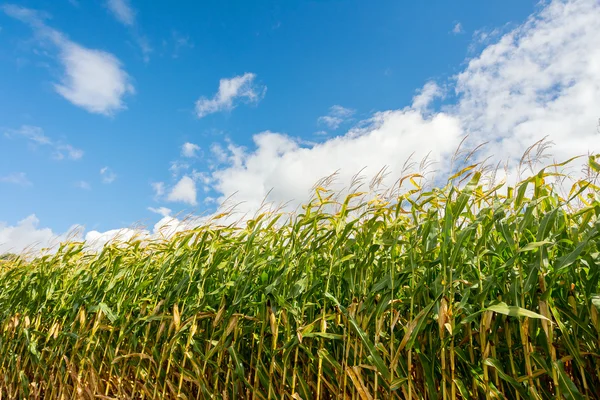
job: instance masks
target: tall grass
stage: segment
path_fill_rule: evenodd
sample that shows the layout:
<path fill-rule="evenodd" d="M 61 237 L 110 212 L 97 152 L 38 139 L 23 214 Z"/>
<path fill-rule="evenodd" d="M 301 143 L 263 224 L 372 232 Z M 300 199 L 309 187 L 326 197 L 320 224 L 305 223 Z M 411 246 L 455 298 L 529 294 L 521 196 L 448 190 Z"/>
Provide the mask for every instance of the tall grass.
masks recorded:
<path fill-rule="evenodd" d="M 164 241 L 145 243 L 138 241 L 109 245 L 98 253 L 87 253 L 82 243 L 66 243 L 56 253 L 31 260 L 18 259 L 0 262 L 0 398 L 25 398 L 348 399 L 567 398 L 596 398 L 600 380 L 600 191 L 591 178 L 576 182 L 565 197 L 550 182 L 553 174 L 547 168 L 511 188 L 484 186 L 480 169 L 472 165 L 453 177 L 444 188 L 422 189 L 417 176 L 408 176 L 400 182 L 401 191 L 395 197 L 368 199 L 355 192 L 339 203 L 327 189 L 317 188 L 315 198 L 292 218 L 271 214 L 260 215 L 242 227 L 209 224 Z M 592 156 L 590 166 L 598 172 L 598 164 Z"/>

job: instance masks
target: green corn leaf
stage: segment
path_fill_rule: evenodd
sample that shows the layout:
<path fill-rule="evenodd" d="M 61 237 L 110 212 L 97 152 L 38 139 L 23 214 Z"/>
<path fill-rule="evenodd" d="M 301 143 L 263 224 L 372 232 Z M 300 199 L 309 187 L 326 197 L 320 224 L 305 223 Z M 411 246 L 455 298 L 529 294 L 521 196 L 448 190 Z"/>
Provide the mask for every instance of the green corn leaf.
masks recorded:
<path fill-rule="evenodd" d="M 526 387 L 511 376 L 505 373 L 500 362 L 496 359 L 492 358 L 488 358 L 484 360 L 484 364 L 489 366 L 493 368 L 497 372 L 501 379 L 510 384 L 520 395 L 524 397 L 528 397 Z"/>
<path fill-rule="evenodd" d="M 584 398 L 568 375 L 567 375 L 565 371 L 563 362 L 559 360 L 553 363 L 553 368 L 557 371 L 561 393 L 566 399 L 571 400 L 583 400 Z"/>
<path fill-rule="evenodd" d="M 547 241 L 541 241 L 537 242 L 531 242 L 526 245 L 518 250 L 519 253 L 531 251 L 543 246 L 553 244 L 553 242 Z"/>
<path fill-rule="evenodd" d="M 369 339 L 365 332 L 361 329 L 359 325 L 353 317 L 349 315 L 348 311 L 344 308 L 334 296 L 329 293 L 325 293 L 325 296 L 331 300 L 342 312 L 346 316 L 350 322 L 355 332 L 356 332 L 360 339 L 367 349 L 378 371 L 383 377 L 387 381 L 389 382 L 391 376 L 389 370 L 373 344 Z"/>
<path fill-rule="evenodd" d="M 495 312 L 501 314 L 514 317 L 525 317 L 545 320 L 550 321 L 548 318 L 540 314 L 525 309 L 517 306 L 510 306 L 503 302 L 498 302 L 494 304 L 487 307 L 487 310 Z"/>

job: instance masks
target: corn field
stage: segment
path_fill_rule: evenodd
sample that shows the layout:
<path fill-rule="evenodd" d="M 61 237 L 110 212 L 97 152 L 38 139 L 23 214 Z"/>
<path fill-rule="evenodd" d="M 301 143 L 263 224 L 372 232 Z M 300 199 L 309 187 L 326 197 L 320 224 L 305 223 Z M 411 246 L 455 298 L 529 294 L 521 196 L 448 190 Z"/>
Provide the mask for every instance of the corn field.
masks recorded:
<path fill-rule="evenodd" d="M 395 196 L 375 197 L 355 192 L 339 200 L 327 188 L 317 187 L 312 201 L 295 214 L 264 213 L 242 225 L 207 224 L 160 241 L 113 243 L 96 252 L 87 251 L 84 243 L 64 243 L 57 252 L 32 259 L 18 258 L 0 261 L 0 398 L 203 399 L 497 399 L 598 398 L 600 385 L 600 190 L 591 176 L 573 183 L 562 194 L 555 185 L 557 176 L 549 167 L 511 187 L 483 184 L 486 172 L 473 165 L 453 176 L 445 187 L 421 188 L 418 174 L 401 179 Z M 588 165 L 597 177 L 600 167 L 592 155 Z"/>

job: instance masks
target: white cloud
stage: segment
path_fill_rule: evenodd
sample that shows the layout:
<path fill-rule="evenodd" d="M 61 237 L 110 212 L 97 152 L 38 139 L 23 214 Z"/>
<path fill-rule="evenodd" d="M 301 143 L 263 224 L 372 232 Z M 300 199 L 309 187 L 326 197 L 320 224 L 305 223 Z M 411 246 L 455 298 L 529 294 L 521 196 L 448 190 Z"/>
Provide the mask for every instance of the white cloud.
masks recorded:
<path fill-rule="evenodd" d="M 220 163 L 227 161 L 228 156 L 227 152 L 223 149 L 223 147 L 216 143 L 211 144 L 211 153 L 215 156 L 217 161 Z"/>
<path fill-rule="evenodd" d="M 54 143 L 50 138 L 45 135 L 43 129 L 35 126 L 24 125 L 17 129 L 5 130 L 5 136 L 9 137 L 20 136 L 25 138 L 36 144 L 43 145 L 50 145 Z"/>
<path fill-rule="evenodd" d="M 349 120 L 351 116 L 355 113 L 355 110 L 343 107 L 339 105 L 335 105 L 330 108 L 328 115 L 323 116 L 319 117 L 317 121 L 320 124 L 325 125 L 332 130 L 336 130 L 340 125 Z"/>
<path fill-rule="evenodd" d="M 24 125 L 17 129 L 13 129 L 5 130 L 5 136 L 11 138 L 18 137 L 22 137 L 26 139 L 34 146 L 49 146 L 53 148 L 53 158 L 59 160 L 66 158 L 73 160 L 78 160 L 82 158 L 84 154 L 83 150 L 73 147 L 72 145 L 53 140 L 47 136 L 45 134 L 42 128 L 35 126 Z"/>
<path fill-rule="evenodd" d="M 169 167 L 169 171 L 171 172 L 173 177 L 178 177 L 184 171 L 185 171 L 189 170 L 190 166 L 187 162 L 185 162 L 177 160 L 178 161 L 175 161 L 171 162 L 171 166 Z"/>
<path fill-rule="evenodd" d="M 173 188 L 172 188 L 167 197 L 167 200 L 171 202 L 180 202 L 189 204 L 193 206 L 197 204 L 197 194 L 196 185 L 194 180 L 188 176 L 183 176 Z"/>
<path fill-rule="evenodd" d="M 209 218 L 192 216 L 182 219 L 175 218 L 165 214 L 151 229 L 137 228 L 126 228 L 109 230 L 104 232 L 94 231 L 88 232 L 85 236 L 86 244 L 90 250 L 100 250 L 105 244 L 115 242 L 126 242 L 132 240 L 141 240 L 144 244 L 154 240 L 167 238 L 177 233 L 194 228 L 206 222 Z"/>
<path fill-rule="evenodd" d="M 131 7 L 128 0 L 107 0 L 106 4 L 108 8 L 114 16 L 120 22 L 125 25 L 133 25 L 135 22 L 135 12 Z"/>
<path fill-rule="evenodd" d="M 28 179 L 25 172 L 19 172 L 17 173 L 11 173 L 7 175 L 4 176 L 0 176 L 0 183 L 6 183 L 13 184 L 25 187 L 26 186 L 31 186 L 32 184 Z"/>
<path fill-rule="evenodd" d="M 109 167 L 104 167 L 100 169 L 100 173 L 101 177 L 103 183 L 107 184 L 111 184 L 112 183 L 116 180 L 117 176 Z"/>
<path fill-rule="evenodd" d="M 115 242 L 135 240 L 141 240 L 144 244 L 154 240 L 167 238 L 177 233 L 194 228 L 205 223 L 209 219 L 205 217 L 189 216 L 182 219 L 175 218 L 168 215 L 164 215 L 151 229 L 137 227 L 131 228 L 114 229 L 103 232 L 95 231 L 88 232 L 85 236 L 86 244 L 90 250 L 100 250 L 105 244 Z M 171 210 L 162 207 L 159 209 L 149 209 L 152 211 L 157 211 L 163 215 Z"/>
<path fill-rule="evenodd" d="M 33 214 L 12 226 L 0 221 L 0 254 L 29 252 L 34 253 L 38 252 L 42 249 L 52 247 L 69 238 L 80 238 L 80 227 L 76 225 L 72 226 L 67 233 L 61 235 L 55 234 L 50 228 L 39 228 L 39 219 Z"/>
<path fill-rule="evenodd" d="M 148 237 L 149 232 L 143 229 L 122 228 L 120 229 L 115 229 L 102 232 L 94 230 L 88 232 L 85 236 L 85 240 L 88 247 L 93 250 L 98 250 L 111 241 L 119 241 L 126 242 L 135 238 L 140 239 Z"/>
<path fill-rule="evenodd" d="M 264 132 L 254 136 L 256 151 L 245 151 L 238 157 L 238 161 L 225 168 L 213 172 L 214 189 L 222 195 L 219 202 L 235 194 L 235 201 L 244 201 L 243 208 L 248 211 L 256 210 L 267 196 L 269 201 L 280 204 L 290 201 L 292 207 L 307 200 L 311 193 L 311 188 L 319 179 L 339 171 L 337 188 L 341 189 L 349 184 L 354 174 L 363 169 L 364 176 L 372 176 L 387 166 L 391 172 L 386 182 L 389 187 L 398 177 L 407 158 L 414 152 L 414 159 L 419 160 L 431 152 L 431 158 L 442 159 L 453 153 L 462 133 L 459 120 L 450 116 L 439 113 L 427 119 L 416 110 L 409 109 L 378 113 L 369 122 L 367 127 L 326 141 L 308 148 L 302 147 L 298 141 L 285 135 L 269 132 Z M 423 141 L 429 145 L 423 147 Z"/>
<path fill-rule="evenodd" d="M 68 39 L 64 34 L 46 25 L 44 15 L 34 10 L 29 9 L 14 5 L 6 5 L 2 7 L 6 14 L 30 25 L 42 41 L 52 43 L 58 50 L 57 58 L 63 66 L 64 71 L 59 83 L 54 84 L 55 91 L 73 104 L 93 113 L 112 115 L 116 112 L 126 108 L 122 100 L 126 95 L 135 93 L 130 76 L 123 70 L 121 62 L 112 54 L 101 50 L 89 49 Z"/>
<path fill-rule="evenodd" d="M 182 146 L 181 153 L 183 157 L 186 157 L 191 158 L 196 156 L 196 152 L 200 150 L 200 148 L 198 145 L 188 142 L 187 142 Z"/>
<path fill-rule="evenodd" d="M 9 225 L 0 221 L 0 255 L 7 253 L 23 253 L 35 256 L 43 249 L 47 249 L 51 252 L 56 250 L 60 243 L 70 240 L 80 241 L 85 239 L 87 250 L 98 251 L 106 244 L 110 242 L 123 241 L 134 239 L 149 241 L 169 237 L 176 233 L 198 226 L 206 222 L 208 218 L 190 216 L 181 220 L 165 214 L 153 227 L 152 230 L 136 227 L 109 230 L 102 232 L 94 230 L 84 233 L 84 227 L 79 225 L 73 225 L 65 233 L 59 234 L 48 228 L 39 228 L 40 220 L 33 214 L 13 225 Z M 159 208 L 161 212 L 169 209 Z"/>
<path fill-rule="evenodd" d="M 65 68 L 65 73 L 60 84 L 55 85 L 56 91 L 72 103 L 85 109 L 90 112 L 107 115 L 111 115 L 125 107 L 122 100 L 125 95 L 135 93 L 128 74 L 122 68 L 120 61 L 113 55 L 103 51 L 88 49 L 71 42 L 63 46 L 60 58 Z"/>
<path fill-rule="evenodd" d="M 202 96 L 196 103 L 196 115 L 200 118 L 213 113 L 232 110 L 236 107 L 235 100 L 241 98 L 252 103 L 258 103 L 264 96 L 266 92 L 266 86 L 264 86 L 254 83 L 256 76 L 254 73 L 246 73 L 243 75 L 237 76 L 230 79 L 224 78 L 220 79 L 219 89 L 218 93 L 211 99 Z"/>
<path fill-rule="evenodd" d="M 457 76 L 456 92 L 461 97 L 455 112 L 462 120 L 465 131 L 471 135 L 471 141 L 491 141 L 484 156 L 491 156 L 497 160 L 511 159 L 515 163 L 528 146 L 547 136 L 554 144 L 552 152 L 556 159 L 563 160 L 575 155 L 600 150 L 600 137 L 595 130 L 600 111 L 600 3 L 594 0 L 562 1 L 555 0 L 514 30 L 501 37 L 498 42 L 485 48 L 479 56 L 471 60 L 466 69 Z"/>
<path fill-rule="evenodd" d="M 418 94 L 413 97 L 412 108 L 423 111 L 427 110 L 431 103 L 434 99 L 443 95 L 442 89 L 434 82 L 430 81 L 425 84 Z"/>
<path fill-rule="evenodd" d="M 334 130 L 338 128 L 343 121 L 344 120 L 340 118 L 327 115 L 319 117 L 318 122 L 325 125 L 331 129 Z"/>
<path fill-rule="evenodd" d="M 74 147 L 68 144 L 62 145 L 56 145 L 55 147 L 54 158 L 61 160 L 65 158 L 65 152 L 67 158 L 74 160 L 78 160 L 82 158 L 84 154 L 83 150 Z"/>
<path fill-rule="evenodd" d="M 155 197 L 158 198 L 162 197 L 164 195 L 165 191 L 165 186 L 164 182 L 153 182 L 152 181 L 151 186 L 155 194 Z"/>
<path fill-rule="evenodd" d="M 91 190 L 91 185 L 86 181 L 81 180 L 74 183 L 74 186 L 80 189 L 85 190 Z"/>
<path fill-rule="evenodd" d="M 457 34 L 463 33 L 464 31 L 462 24 L 459 22 L 457 22 L 454 26 L 452 30 L 452 33 Z"/>
<path fill-rule="evenodd" d="M 172 211 L 171 209 L 164 207 L 155 208 L 153 207 L 148 207 L 148 210 L 154 213 L 161 215 L 163 217 L 169 217 Z"/>

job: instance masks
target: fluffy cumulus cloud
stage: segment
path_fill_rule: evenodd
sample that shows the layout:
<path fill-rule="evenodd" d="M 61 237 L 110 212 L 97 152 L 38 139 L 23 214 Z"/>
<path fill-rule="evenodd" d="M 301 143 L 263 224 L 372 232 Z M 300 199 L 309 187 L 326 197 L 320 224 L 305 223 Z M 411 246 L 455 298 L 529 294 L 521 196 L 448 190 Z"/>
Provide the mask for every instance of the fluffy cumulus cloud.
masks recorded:
<path fill-rule="evenodd" d="M 90 248 L 95 249 L 100 248 L 110 241 L 121 241 L 126 242 L 136 238 L 143 238 L 149 234 L 145 229 L 125 228 L 120 229 L 115 229 L 102 232 L 93 230 L 86 233 L 85 240 Z"/>
<path fill-rule="evenodd" d="M 336 187 L 341 190 L 348 185 L 356 173 L 362 170 L 363 176 L 372 177 L 386 166 L 390 172 L 385 184 L 392 185 L 409 157 L 419 160 L 428 155 L 435 159 L 444 159 L 453 153 L 461 138 L 462 132 L 459 119 L 440 113 L 428 119 L 414 109 L 378 113 L 369 121 L 369 125 L 311 147 L 304 147 L 297 140 L 282 134 L 266 132 L 254 136 L 256 151 L 242 151 L 227 168 L 213 172 L 214 187 L 222 196 L 221 201 L 235 194 L 235 198 L 245 202 L 240 206 L 251 212 L 257 209 L 265 199 L 280 205 L 291 200 L 291 206 L 301 203 L 311 195 L 311 188 L 319 179 L 337 172 Z M 424 140 L 430 145 L 422 146 Z"/>
<path fill-rule="evenodd" d="M 425 111 L 429 108 L 431 104 L 434 99 L 443 95 L 443 91 L 438 85 L 437 83 L 430 81 L 425 84 L 422 89 L 419 90 L 417 94 L 413 97 L 412 108 L 423 111 Z"/>
<path fill-rule="evenodd" d="M 170 210 L 165 208 L 151 209 L 151 211 L 159 213 L 164 216 L 155 224 L 150 228 L 138 227 L 114 229 L 102 232 L 93 230 L 86 233 L 84 237 L 88 250 L 99 250 L 106 244 L 112 242 L 139 240 L 146 242 L 167 238 L 177 233 L 194 228 L 207 222 L 208 218 L 191 216 L 186 218 L 180 219 L 170 216 Z"/>
<path fill-rule="evenodd" d="M 342 124 L 348 121 L 355 112 L 356 111 L 339 105 L 335 105 L 330 108 L 328 115 L 323 116 L 319 117 L 318 122 L 319 124 L 327 126 L 329 129 L 334 130 L 338 129 Z"/>
<path fill-rule="evenodd" d="M 0 221 L 0 254 L 30 252 L 35 253 L 42 249 L 56 246 L 61 242 L 70 238 L 81 238 L 80 226 L 73 225 L 66 233 L 60 235 L 55 233 L 50 228 L 39 228 L 39 219 L 33 214 L 14 224 L 13 226 Z"/>
<path fill-rule="evenodd" d="M 9 129 L 4 131 L 4 135 L 9 138 L 21 138 L 27 140 L 30 145 L 34 147 L 46 146 L 52 150 L 52 157 L 57 160 L 61 160 L 67 158 L 73 160 L 78 160 L 82 158 L 84 154 L 84 151 L 64 142 L 54 140 L 47 136 L 42 128 L 35 126 L 24 125 L 17 129 Z"/>
<path fill-rule="evenodd" d="M 195 157 L 200 149 L 201 148 L 197 145 L 189 142 L 186 142 L 182 147 L 181 151 L 181 155 L 184 157 L 191 158 Z"/>
<path fill-rule="evenodd" d="M 154 210 L 163 216 L 152 228 L 138 227 L 114 229 L 101 232 L 93 229 L 84 234 L 84 227 L 79 225 L 73 225 L 65 233 L 59 234 L 49 228 L 40 226 L 40 222 L 34 213 L 13 225 L 0 221 L 0 255 L 9 253 L 16 254 L 26 254 L 37 255 L 40 251 L 51 252 L 55 251 L 61 243 L 71 240 L 80 241 L 85 240 L 88 250 L 96 251 L 109 242 L 127 241 L 132 239 L 136 239 L 149 241 L 169 237 L 176 233 L 196 227 L 206 222 L 209 218 L 203 217 L 189 217 L 180 219 L 170 216 L 170 210 L 163 208 Z"/>
<path fill-rule="evenodd" d="M 168 195 L 167 200 L 171 202 L 179 202 L 188 204 L 193 206 L 197 204 L 197 196 L 196 183 L 191 177 L 187 176 L 183 176 L 175 185 L 171 190 Z"/>
<path fill-rule="evenodd" d="M 251 103 L 258 103 L 264 96 L 266 92 L 266 87 L 255 82 L 256 75 L 253 73 L 247 73 L 229 79 L 225 78 L 220 80 L 219 89 L 216 95 L 212 98 L 201 97 L 196 103 L 195 109 L 198 119 L 210 114 L 222 111 L 229 111 L 236 107 L 237 100 L 244 100 Z"/>
<path fill-rule="evenodd" d="M 121 62 L 112 54 L 99 50 L 89 49 L 74 43 L 69 42 L 61 46 L 60 60 L 66 70 L 59 84 L 55 84 L 56 91 L 73 104 L 94 113 L 110 115 L 124 108 L 123 97 L 127 94 L 134 93 L 134 89 L 129 76 L 122 68 Z"/>
<path fill-rule="evenodd" d="M 465 131 L 470 134 L 471 141 L 491 142 L 483 156 L 500 160 L 508 159 L 515 162 L 529 145 L 547 136 L 553 142 L 552 153 L 557 160 L 564 160 L 574 155 L 600 150 L 600 137 L 596 129 L 600 107 L 600 3 L 594 0 L 561 1 L 555 0 L 514 30 L 501 37 L 498 42 L 485 48 L 479 56 L 470 60 L 465 70 L 457 76 L 456 92 L 461 97 L 455 113 L 462 121 Z"/>
<path fill-rule="evenodd" d="M 91 231 L 86 234 L 84 238 L 88 249 L 93 250 L 99 250 L 106 244 L 110 242 L 114 242 L 134 240 L 140 240 L 144 242 L 159 240 L 170 237 L 176 233 L 191 229 L 208 222 L 209 217 L 198 217 L 192 216 L 185 218 L 179 219 L 165 214 L 151 229 L 139 227 L 115 229 L 102 232 L 96 231 Z"/>
<path fill-rule="evenodd" d="M 57 49 L 57 59 L 63 67 L 63 72 L 58 83 L 53 84 L 56 92 L 73 104 L 93 113 L 111 115 L 125 107 L 123 99 L 126 95 L 135 93 L 129 76 L 118 59 L 110 53 L 95 49 L 90 49 L 72 41 L 59 31 L 48 26 L 43 15 L 37 11 L 14 5 L 5 5 L 1 7 L 7 15 L 24 22 L 31 26 L 40 41 L 44 44 L 49 43 Z"/>

